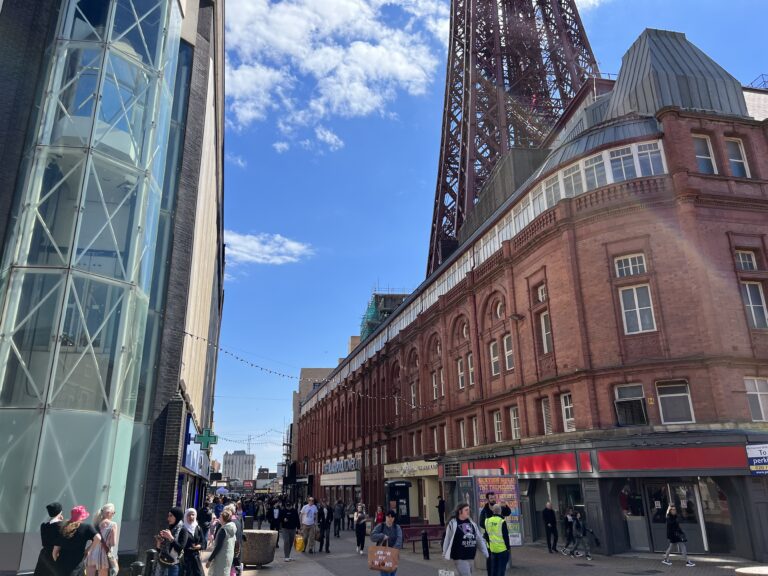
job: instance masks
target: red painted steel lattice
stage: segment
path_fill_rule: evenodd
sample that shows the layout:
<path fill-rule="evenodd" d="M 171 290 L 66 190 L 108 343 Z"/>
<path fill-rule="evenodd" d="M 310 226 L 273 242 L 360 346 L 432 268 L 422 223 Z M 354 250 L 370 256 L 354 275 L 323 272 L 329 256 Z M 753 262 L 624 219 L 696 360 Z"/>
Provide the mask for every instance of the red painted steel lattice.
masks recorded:
<path fill-rule="evenodd" d="M 433 272 L 456 246 L 458 231 L 477 200 L 479 191 L 500 157 L 512 147 L 537 147 L 585 80 L 599 72 L 574 0 L 452 0 L 452 10 L 443 123 L 437 186 L 427 273 Z"/>

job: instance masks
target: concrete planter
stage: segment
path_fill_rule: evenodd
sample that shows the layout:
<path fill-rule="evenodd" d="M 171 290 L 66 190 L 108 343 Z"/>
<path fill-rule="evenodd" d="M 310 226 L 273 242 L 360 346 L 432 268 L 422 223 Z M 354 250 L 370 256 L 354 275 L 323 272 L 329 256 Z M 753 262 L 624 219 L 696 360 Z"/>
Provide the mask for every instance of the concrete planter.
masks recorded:
<path fill-rule="evenodd" d="M 241 560 L 244 566 L 262 566 L 271 563 L 274 559 L 278 535 L 278 531 L 262 530 L 244 530 L 245 539 L 242 545 Z"/>

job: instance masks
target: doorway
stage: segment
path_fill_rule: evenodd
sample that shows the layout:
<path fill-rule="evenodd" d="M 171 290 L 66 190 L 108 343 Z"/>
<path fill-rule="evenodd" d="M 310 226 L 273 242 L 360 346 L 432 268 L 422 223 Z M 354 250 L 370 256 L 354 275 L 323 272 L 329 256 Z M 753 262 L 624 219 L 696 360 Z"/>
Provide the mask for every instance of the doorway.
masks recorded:
<path fill-rule="evenodd" d="M 709 551 L 706 530 L 703 522 L 701 502 L 698 485 L 693 482 L 678 481 L 674 482 L 653 481 L 646 483 L 646 491 L 649 510 L 651 538 L 654 552 L 663 552 L 667 549 L 669 542 L 667 538 L 666 523 L 666 515 L 668 506 L 673 503 L 678 511 L 678 523 L 688 539 L 687 546 L 689 553 L 704 553 Z"/>

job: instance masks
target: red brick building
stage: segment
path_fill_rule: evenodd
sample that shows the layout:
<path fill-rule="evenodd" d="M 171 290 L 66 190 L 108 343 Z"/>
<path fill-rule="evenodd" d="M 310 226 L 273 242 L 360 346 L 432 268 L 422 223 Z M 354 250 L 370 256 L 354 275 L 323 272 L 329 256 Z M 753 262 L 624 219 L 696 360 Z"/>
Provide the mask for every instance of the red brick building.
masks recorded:
<path fill-rule="evenodd" d="M 386 481 L 409 480 L 410 519 L 434 522 L 437 494 L 456 502 L 455 478 L 479 469 L 518 475 L 526 543 L 544 537 L 540 511 L 549 499 L 561 510 L 570 505 L 584 510 L 606 553 L 667 548 L 664 515 L 668 502 L 677 502 L 692 552 L 728 553 L 768 561 L 768 476 L 751 475 L 745 446 L 768 443 L 768 140 L 768 92 L 745 88 L 680 34 L 646 30 L 626 53 L 618 80 L 588 82 L 553 131 L 542 154 L 514 150 L 497 167 L 474 211 L 484 218 L 466 224 L 458 250 L 303 401 L 298 428 L 298 469 L 315 495 L 384 504 Z"/>

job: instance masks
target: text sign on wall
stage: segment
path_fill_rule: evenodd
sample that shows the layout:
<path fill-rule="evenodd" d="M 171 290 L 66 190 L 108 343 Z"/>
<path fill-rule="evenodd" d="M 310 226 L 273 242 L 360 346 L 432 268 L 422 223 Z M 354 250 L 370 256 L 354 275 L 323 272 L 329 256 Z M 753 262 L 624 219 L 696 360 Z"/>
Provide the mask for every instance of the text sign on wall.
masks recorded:
<path fill-rule="evenodd" d="M 751 474 L 757 476 L 768 476 L 768 444 L 763 444 L 759 445 L 746 445 L 748 464 Z"/>
<path fill-rule="evenodd" d="M 518 482 L 515 476 L 503 475 L 499 476 L 479 476 L 474 479 L 477 493 L 477 501 L 481 510 L 486 504 L 485 494 L 494 491 L 497 504 L 506 503 L 511 510 L 511 515 L 505 518 L 509 534 L 510 544 L 514 546 L 522 546 L 522 520 L 519 496 Z"/>

